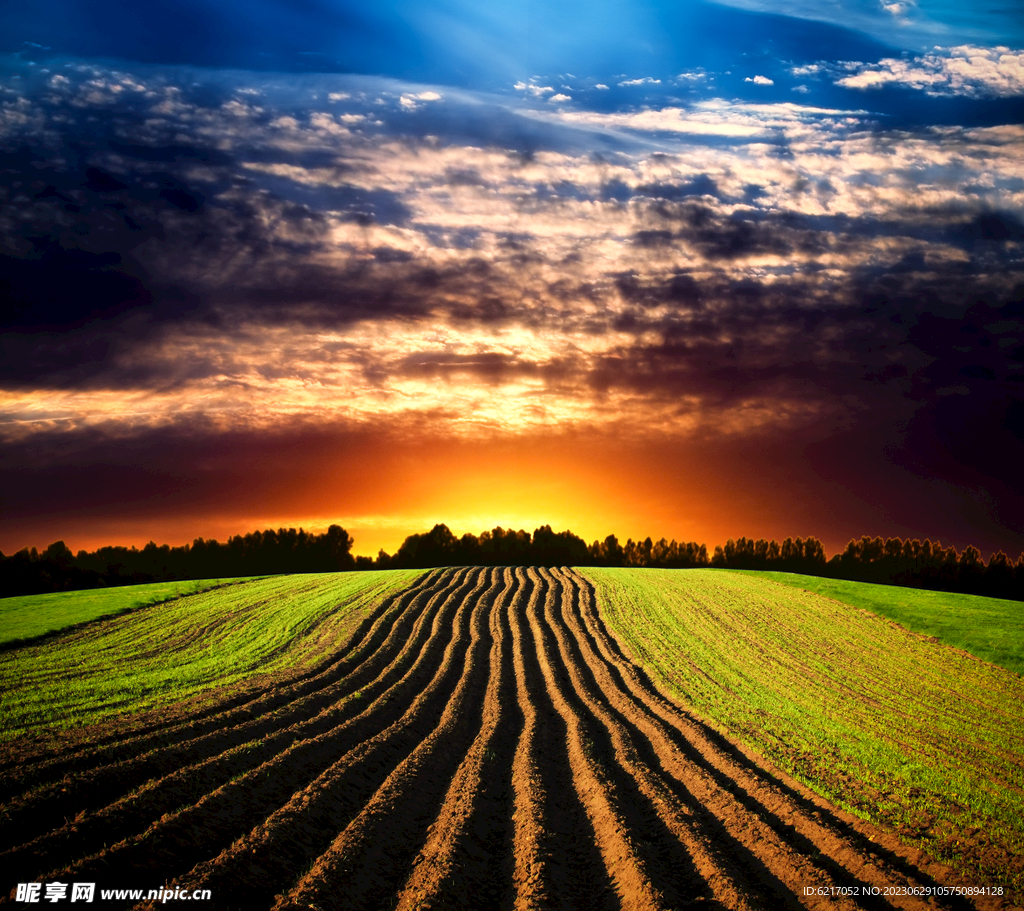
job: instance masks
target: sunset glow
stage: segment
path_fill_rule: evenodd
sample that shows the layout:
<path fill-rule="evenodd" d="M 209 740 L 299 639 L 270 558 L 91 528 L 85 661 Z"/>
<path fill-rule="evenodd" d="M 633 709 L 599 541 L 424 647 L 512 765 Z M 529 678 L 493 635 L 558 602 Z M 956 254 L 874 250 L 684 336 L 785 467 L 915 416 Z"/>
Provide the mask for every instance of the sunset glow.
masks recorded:
<path fill-rule="evenodd" d="M 831 553 L 859 534 L 925 537 L 1017 553 L 1024 547 L 1021 383 L 1024 379 L 1024 82 L 1017 25 L 985 12 L 969 28 L 927 5 L 903 9 L 895 34 L 883 11 L 854 3 L 836 23 L 810 3 L 645 6 L 628 15 L 614 4 L 595 19 L 588 49 L 553 28 L 568 11 L 557 5 L 531 25 L 507 11 L 463 23 L 477 45 L 440 31 L 434 8 L 386 9 L 364 23 L 375 58 L 325 12 L 335 51 L 281 7 L 299 52 L 274 43 L 276 26 L 250 21 L 211 58 L 175 31 L 141 54 L 126 19 L 121 42 L 11 13 L 0 79 L 0 284 L 6 299 L 0 344 L 0 551 L 66 540 L 73 549 L 227 536 L 260 527 L 344 525 L 364 555 L 444 521 L 458 534 L 495 527 L 568 527 L 585 538 L 659 536 L 714 544 L 733 536 L 817 535 Z"/>

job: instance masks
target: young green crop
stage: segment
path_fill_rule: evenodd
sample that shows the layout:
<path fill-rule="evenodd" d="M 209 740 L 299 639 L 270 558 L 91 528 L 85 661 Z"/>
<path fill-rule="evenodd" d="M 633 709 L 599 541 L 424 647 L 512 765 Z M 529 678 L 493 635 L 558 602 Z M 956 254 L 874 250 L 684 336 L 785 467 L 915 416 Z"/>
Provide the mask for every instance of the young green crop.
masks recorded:
<path fill-rule="evenodd" d="M 4 741 L 22 734 L 86 725 L 117 714 L 139 712 L 283 670 L 308 668 L 343 643 L 365 613 L 382 599 L 410 585 L 422 570 L 289 575 L 249 580 L 146 607 L 73 629 L 42 641 L 0 653 L 0 727 Z"/>
<path fill-rule="evenodd" d="M 737 571 L 817 593 L 856 607 L 861 607 L 895 620 L 912 631 L 935 637 L 945 644 L 964 649 L 977 657 L 1024 675 L 1024 604 L 1018 601 L 963 594 L 824 578 L 779 572 Z"/>
<path fill-rule="evenodd" d="M 238 581 L 251 581 L 234 578 L 161 582 L 85 590 L 0 598 L 0 645 L 27 640 L 68 628 L 75 625 L 113 616 L 130 610 L 208 590 Z"/>
<path fill-rule="evenodd" d="M 754 575 L 718 570 L 585 569 L 582 573 L 593 582 L 602 616 L 634 659 L 678 698 L 717 727 L 743 741 L 839 805 L 890 828 L 956 868 L 970 881 L 1024 888 L 1024 719 L 1024 681 L 1018 675 L 908 630 L 875 613 Z"/>

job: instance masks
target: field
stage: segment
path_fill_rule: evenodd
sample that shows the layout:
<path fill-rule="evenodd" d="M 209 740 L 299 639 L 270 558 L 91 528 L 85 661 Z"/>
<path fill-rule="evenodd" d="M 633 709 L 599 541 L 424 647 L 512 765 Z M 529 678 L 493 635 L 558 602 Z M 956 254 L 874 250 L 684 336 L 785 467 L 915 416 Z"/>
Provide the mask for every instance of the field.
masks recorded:
<path fill-rule="evenodd" d="M 885 616 L 914 631 L 938 638 L 942 642 L 967 651 L 979 658 L 1024 675 L 1024 610 L 1020 602 L 974 595 L 968 595 L 776 572 L 740 571 L 748 574 L 806 590 Z"/>
<path fill-rule="evenodd" d="M 24 642 L 80 624 L 110 617 L 148 605 L 176 599 L 188 594 L 202 592 L 240 580 L 234 579 L 214 579 L 193 581 L 176 581 L 24 596 L 0 599 L 0 645 Z"/>
<path fill-rule="evenodd" d="M 873 586 L 794 576 L 781 585 L 769 574 L 708 570 L 612 570 L 589 570 L 609 622 L 635 659 L 682 701 L 847 810 L 884 825 L 958 869 L 970 882 L 1010 882 L 1018 892 L 1024 884 L 1024 683 L 1019 676 L 938 642 L 935 637 L 909 631 L 872 612 L 795 587 L 794 580 L 820 585 L 836 597 L 884 600 Z M 936 592 L 894 592 L 945 632 L 942 611 L 926 610 Z M 941 600 L 960 599 L 963 612 L 974 619 L 995 600 L 940 594 Z"/>
<path fill-rule="evenodd" d="M 809 593 L 734 573 L 465 568 L 417 573 L 373 573 L 258 580 L 138 610 L 1 656 L 5 727 L 22 734 L 0 747 L 0 866 L 25 881 L 96 882 L 99 888 L 208 887 L 217 909 L 608 908 L 1010 908 L 1008 900 L 984 896 L 915 897 L 906 893 L 954 883 L 1006 887 L 1006 874 L 959 878 L 895 836 L 819 798 L 779 768 L 816 738 L 815 714 L 826 718 L 826 733 L 872 731 L 870 715 L 900 715 L 907 758 L 920 746 L 922 770 L 938 764 L 945 749 L 961 754 L 968 784 L 980 768 L 1021 799 L 1020 678 L 908 634 L 884 620 Z M 924 737 L 929 722 L 958 735 L 963 748 Z M 755 752 L 741 743 L 770 743 L 783 731 L 797 739 Z M 1006 812 L 996 793 L 986 805 L 995 826 Z M 117 682 L 139 686 L 138 696 L 116 699 Z M 156 907 L 156 902 L 122 900 L 120 906 Z M 840 715 L 858 704 L 861 713 L 850 723 Z"/>
<path fill-rule="evenodd" d="M 348 636 L 368 603 L 411 580 L 417 574 L 408 571 L 389 573 L 312 574 L 247 581 L 140 609 L 122 613 L 99 624 L 87 624 L 58 637 L 0 653 L 0 681 L 6 683 L 0 701 L 3 741 L 30 731 L 83 727 L 119 714 L 156 710 L 189 697 L 211 695 L 215 700 L 257 675 L 272 675 L 284 668 L 299 673 Z M 109 589 L 122 606 L 131 607 L 131 590 Z M 58 601 L 58 617 L 66 618 L 70 611 Z M 152 586 L 143 586 L 139 598 L 150 598 Z M 86 604 L 95 604 L 92 592 L 86 592 Z M 170 583 L 187 587 L 196 583 Z"/>

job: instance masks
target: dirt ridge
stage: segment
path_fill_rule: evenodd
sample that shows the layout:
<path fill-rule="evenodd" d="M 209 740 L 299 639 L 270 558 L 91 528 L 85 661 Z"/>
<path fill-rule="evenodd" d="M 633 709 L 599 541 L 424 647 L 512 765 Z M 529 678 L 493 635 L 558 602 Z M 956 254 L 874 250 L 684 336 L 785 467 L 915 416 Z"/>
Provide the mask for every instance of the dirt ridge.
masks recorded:
<path fill-rule="evenodd" d="M 34 768 L 18 771 L 9 755 L 0 771 L 5 806 L 0 831 L 0 864 L 32 882 L 96 880 L 102 888 L 177 886 L 212 889 L 215 907 L 298 911 L 320 909 L 508 909 L 766 909 L 1010 909 L 1003 899 L 866 895 L 864 887 L 929 887 L 945 881 L 941 871 L 885 834 L 831 806 L 674 703 L 629 658 L 601 618 L 594 588 L 570 568 L 447 568 L 426 573 L 402 592 L 381 600 L 349 637 L 308 672 L 279 678 L 243 695 L 232 693 L 194 719 L 170 716 L 162 726 L 145 720 L 105 739 L 91 755 L 72 742 L 46 752 L 37 742 L 25 745 Z M 860 897 L 808 895 L 808 889 L 861 885 Z"/>

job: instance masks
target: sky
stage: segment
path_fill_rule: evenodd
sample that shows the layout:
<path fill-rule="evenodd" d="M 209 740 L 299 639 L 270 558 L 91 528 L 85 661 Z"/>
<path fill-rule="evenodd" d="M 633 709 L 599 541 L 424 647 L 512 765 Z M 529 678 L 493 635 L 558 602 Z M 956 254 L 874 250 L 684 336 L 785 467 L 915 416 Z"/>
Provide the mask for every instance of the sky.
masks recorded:
<path fill-rule="evenodd" d="M 730 537 L 818 536 L 830 554 L 861 534 L 912 537 L 1018 555 L 1024 544 L 1024 22 L 1015 0 L 993 0 L 980 9 L 950 0 L 700 0 L 482 3 L 413 0 L 367 5 L 325 0 L 128 4 L 106 0 L 41 0 L 0 10 L 0 552 L 65 540 L 73 549 L 219 538 L 264 527 L 347 528 L 359 553 L 393 552 L 406 536 L 445 521 L 457 534 L 501 527 L 571 529 L 589 541 L 611 534 L 717 544 Z"/>

